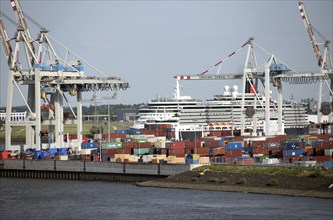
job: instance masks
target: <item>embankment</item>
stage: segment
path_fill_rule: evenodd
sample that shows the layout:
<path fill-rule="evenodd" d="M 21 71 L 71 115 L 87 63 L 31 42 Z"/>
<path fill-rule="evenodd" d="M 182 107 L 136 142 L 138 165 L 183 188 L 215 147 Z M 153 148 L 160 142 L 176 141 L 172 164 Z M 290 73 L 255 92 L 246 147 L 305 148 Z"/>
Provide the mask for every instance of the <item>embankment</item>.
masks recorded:
<path fill-rule="evenodd" d="M 198 171 L 188 171 L 165 179 L 160 179 L 137 183 L 138 186 L 153 187 L 178 188 L 184 189 L 207 190 L 231 192 L 238 192 L 253 193 L 282 195 L 293 196 L 301 196 L 333 199 L 333 188 L 328 187 L 333 183 L 333 179 L 325 177 L 293 176 L 282 175 L 250 174 L 213 172 L 205 173 L 204 175 L 200 176 Z"/>

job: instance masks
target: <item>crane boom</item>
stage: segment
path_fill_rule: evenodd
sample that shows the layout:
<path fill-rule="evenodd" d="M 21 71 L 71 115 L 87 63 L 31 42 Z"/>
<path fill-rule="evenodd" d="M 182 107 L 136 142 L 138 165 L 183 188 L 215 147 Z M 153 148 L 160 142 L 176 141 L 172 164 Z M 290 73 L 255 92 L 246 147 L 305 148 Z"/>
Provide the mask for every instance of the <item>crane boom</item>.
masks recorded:
<path fill-rule="evenodd" d="M 220 75 L 222 74 L 216 75 L 191 75 L 185 76 L 183 75 L 179 76 L 174 76 L 175 79 L 180 80 L 223 80 L 236 79 L 240 79 L 244 76 L 243 75 L 242 73 L 228 73 L 230 74 L 226 74 Z"/>
<path fill-rule="evenodd" d="M 16 15 L 20 25 L 24 30 L 28 37 L 31 38 L 31 36 L 29 32 L 27 24 L 24 17 L 23 12 L 18 1 L 19 0 L 10 0 L 12 8 L 15 14 Z"/>
<path fill-rule="evenodd" d="M 6 56 L 8 61 L 8 64 L 11 65 L 11 61 L 13 60 L 13 57 L 11 45 L 10 45 L 8 36 L 5 30 L 5 28 L 2 20 L 0 17 L 0 39 L 2 44 L 5 51 Z"/>
<path fill-rule="evenodd" d="M 31 65 L 35 64 L 37 62 L 35 56 L 35 50 L 33 42 L 34 41 L 29 32 L 29 30 L 22 10 L 20 4 L 18 0 L 10 0 L 12 8 L 19 22 L 19 24 L 23 30 L 23 31 L 29 43 L 25 46 L 27 46 L 30 48 L 27 50 L 31 51 L 32 55 L 29 59 L 31 63 Z"/>
<path fill-rule="evenodd" d="M 320 67 L 322 67 L 322 64 L 323 60 L 319 49 L 318 44 L 315 38 L 311 25 L 307 16 L 305 10 L 303 2 L 299 2 L 299 8 L 298 6 L 301 16 L 302 20 L 307 31 L 310 42 L 316 58 L 317 60 L 319 68 Z"/>

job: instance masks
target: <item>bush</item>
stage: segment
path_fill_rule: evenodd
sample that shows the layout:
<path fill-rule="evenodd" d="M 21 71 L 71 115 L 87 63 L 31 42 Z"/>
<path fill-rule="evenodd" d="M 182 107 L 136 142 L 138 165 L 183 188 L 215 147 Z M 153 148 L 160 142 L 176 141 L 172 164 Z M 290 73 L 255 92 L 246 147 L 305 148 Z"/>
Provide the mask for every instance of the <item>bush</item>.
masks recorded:
<path fill-rule="evenodd" d="M 278 181 L 275 179 L 271 180 L 268 184 L 267 182 L 266 186 L 277 186 L 278 185 Z"/>
<path fill-rule="evenodd" d="M 220 182 L 220 179 L 216 177 L 214 177 L 207 180 L 209 182 Z"/>
<path fill-rule="evenodd" d="M 247 181 L 246 178 L 242 178 L 237 182 L 235 183 L 238 184 L 242 185 L 246 184 Z"/>
<path fill-rule="evenodd" d="M 316 178 L 322 177 L 323 176 L 321 172 L 321 170 L 316 170 L 315 172 L 309 175 L 309 177 Z"/>
<path fill-rule="evenodd" d="M 220 181 L 220 183 L 224 183 L 228 182 L 229 179 L 227 177 L 223 177 Z"/>
<path fill-rule="evenodd" d="M 200 179 L 196 176 L 194 177 L 192 177 L 192 181 L 198 181 Z"/>

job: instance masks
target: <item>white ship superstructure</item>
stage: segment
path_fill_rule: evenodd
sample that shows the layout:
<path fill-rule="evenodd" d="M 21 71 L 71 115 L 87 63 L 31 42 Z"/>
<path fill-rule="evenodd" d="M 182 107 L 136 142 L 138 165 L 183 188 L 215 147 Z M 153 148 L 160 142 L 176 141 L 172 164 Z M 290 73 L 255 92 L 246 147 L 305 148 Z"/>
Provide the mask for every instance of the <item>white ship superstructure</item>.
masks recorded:
<path fill-rule="evenodd" d="M 144 128 L 144 124 L 172 124 L 175 129 L 175 133 L 176 139 L 182 139 L 182 134 L 195 131 L 204 133 L 204 132 L 229 130 L 240 130 L 241 126 L 242 102 L 242 94 L 238 92 L 237 86 L 230 88 L 226 86 L 222 95 L 215 95 L 213 99 L 209 99 L 204 101 L 192 98 L 188 96 L 180 96 L 179 82 L 177 81 L 173 98 L 159 98 L 152 100 L 145 106 L 140 108 L 135 123 L 135 128 Z M 250 134 L 256 135 L 261 133 L 265 133 L 265 104 L 266 100 L 264 96 L 253 94 L 255 93 L 245 93 L 245 109 L 252 109 L 256 113 L 245 115 L 245 129 Z M 303 128 L 308 126 L 308 122 L 305 104 L 294 102 L 285 102 L 283 105 L 283 123 L 284 129 L 289 128 Z M 278 114 L 276 101 L 270 100 L 270 131 L 278 132 Z M 253 132 L 256 123 L 255 134 Z"/>

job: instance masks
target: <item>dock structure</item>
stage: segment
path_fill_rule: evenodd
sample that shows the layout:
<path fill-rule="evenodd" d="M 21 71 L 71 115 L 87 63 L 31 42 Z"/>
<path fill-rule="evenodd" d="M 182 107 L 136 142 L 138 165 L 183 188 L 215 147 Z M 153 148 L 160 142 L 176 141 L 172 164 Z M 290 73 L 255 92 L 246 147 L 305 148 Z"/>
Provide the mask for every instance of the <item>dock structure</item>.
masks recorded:
<path fill-rule="evenodd" d="M 6 159 L 0 165 L 0 177 L 27 178 L 59 179 L 80 180 L 95 180 L 112 181 L 133 182 L 144 181 L 171 176 L 193 169 L 197 165 L 191 164 L 169 164 L 127 163 L 117 163 L 88 161 L 78 161 L 42 160 L 27 160 L 23 159 L 17 160 Z"/>

